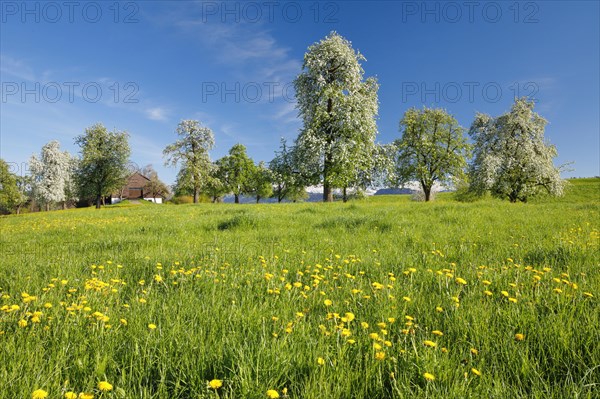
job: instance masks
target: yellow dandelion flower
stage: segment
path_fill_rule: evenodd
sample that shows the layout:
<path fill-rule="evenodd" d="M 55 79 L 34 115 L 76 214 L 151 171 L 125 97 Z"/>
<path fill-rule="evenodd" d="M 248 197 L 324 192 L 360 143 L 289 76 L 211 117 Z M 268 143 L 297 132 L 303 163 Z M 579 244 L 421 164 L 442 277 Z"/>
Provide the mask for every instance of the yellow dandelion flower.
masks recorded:
<path fill-rule="evenodd" d="M 380 344 L 376 343 L 375 344 L 374 342 L 373 347 L 376 351 L 380 351 L 382 348 L 382 346 Z"/>
<path fill-rule="evenodd" d="M 433 332 L 432 330 L 432 334 L 436 335 L 437 336 L 442 336 L 444 335 L 443 332 L 442 332 L 438 330 L 434 330 Z"/>
<path fill-rule="evenodd" d="M 108 392 L 112 390 L 113 389 L 113 385 L 106 381 L 99 381 L 97 385 L 98 389 L 103 392 Z"/>
<path fill-rule="evenodd" d="M 429 373 L 424 373 L 423 376 L 427 381 L 433 381 L 435 380 L 435 376 L 433 374 Z"/>
<path fill-rule="evenodd" d="M 209 382 L 208 383 L 209 388 L 216 390 L 223 386 L 223 381 L 218 379 L 214 379 Z"/>
<path fill-rule="evenodd" d="M 471 370 L 473 374 L 478 375 L 476 376 L 480 376 L 483 374 L 480 371 L 475 368 L 472 368 Z"/>
<path fill-rule="evenodd" d="M 78 397 L 78 399 L 93 399 L 94 397 L 94 395 L 90 393 L 81 392 Z"/>
<path fill-rule="evenodd" d="M 77 394 L 75 392 L 71 391 L 64 393 L 64 398 L 67 399 L 77 399 Z"/>
<path fill-rule="evenodd" d="M 478 355 L 478 350 L 474 348 L 471 348 L 470 350 L 471 354 L 476 355 Z"/>
<path fill-rule="evenodd" d="M 355 319 L 355 315 L 351 312 L 347 312 L 346 314 L 345 312 L 345 317 L 349 323 Z"/>
<path fill-rule="evenodd" d="M 353 339 L 349 339 L 346 341 L 348 344 L 352 344 L 351 345 L 356 343 L 357 342 Z"/>
<path fill-rule="evenodd" d="M 22 328 L 26 327 L 28 323 L 27 320 L 24 319 L 20 319 L 18 322 L 18 326 Z"/>
<path fill-rule="evenodd" d="M 585 297 L 592 298 L 593 296 L 593 294 L 589 292 L 583 292 L 583 294 Z"/>
<path fill-rule="evenodd" d="M 429 340 L 425 340 L 423 343 L 425 346 L 434 348 L 435 347 L 438 345 L 434 342 Z"/>
<path fill-rule="evenodd" d="M 152 330 L 156 329 L 157 327 L 155 324 L 151 323 L 149 325 L 148 323 L 148 328 Z"/>
<path fill-rule="evenodd" d="M 366 322 L 361 322 L 361 326 L 364 330 L 365 329 L 369 328 L 369 324 Z"/>
<path fill-rule="evenodd" d="M 32 399 L 44 399 L 48 397 L 48 392 L 42 389 L 38 389 L 32 392 Z"/>
<path fill-rule="evenodd" d="M 441 313 L 442 312 L 445 310 L 443 308 L 438 306 L 438 307 L 435 308 L 436 311 Z"/>
<path fill-rule="evenodd" d="M 318 357 L 317 360 L 317 364 L 321 366 L 323 366 L 325 364 L 325 360 L 321 357 Z"/>
<path fill-rule="evenodd" d="M 455 282 L 462 285 L 466 285 L 467 283 L 467 281 L 462 278 L 458 277 L 460 278 L 456 278 Z"/>
<path fill-rule="evenodd" d="M 324 305 L 326 306 L 330 306 L 334 303 L 331 300 L 327 299 L 324 300 Z"/>
<path fill-rule="evenodd" d="M 276 399 L 280 397 L 278 392 L 275 390 L 269 389 L 268 391 L 267 389 L 266 396 L 270 399 Z"/>
<path fill-rule="evenodd" d="M 515 340 L 519 341 L 523 341 L 525 339 L 525 335 L 521 333 L 517 333 L 516 335 L 515 333 Z"/>
<path fill-rule="evenodd" d="M 377 352 L 375 355 L 375 359 L 379 361 L 384 360 L 385 358 L 385 353 L 383 352 Z"/>

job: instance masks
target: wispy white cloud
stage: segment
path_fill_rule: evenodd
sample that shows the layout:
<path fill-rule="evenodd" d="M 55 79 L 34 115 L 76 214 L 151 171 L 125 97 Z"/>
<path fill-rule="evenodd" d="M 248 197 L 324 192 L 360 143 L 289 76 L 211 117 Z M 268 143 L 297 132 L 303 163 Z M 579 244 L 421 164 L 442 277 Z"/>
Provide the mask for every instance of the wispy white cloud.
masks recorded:
<path fill-rule="evenodd" d="M 298 123 L 301 121 L 298 117 L 298 111 L 295 103 L 287 102 L 278 105 L 279 107 L 278 111 L 273 114 L 272 117 L 274 120 L 278 120 L 282 121 L 286 123 Z"/>
<path fill-rule="evenodd" d="M 168 119 L 167 116 L 167 111 L 164 109 L 160 107 L 153 107 L 155 108 L 150 108 L 145 110 L 145 112 L 147 116 L 150 120 L 161 121 L 165 121 Z"/>
<path fill-rule="evenodd" d="M 273 102 L 277 104 L 290 101 L 283 96 L 290 93 L 284 93 L 284 87 L 292 83 L 294 79 L 301 69 L 301 60 L 290 55 L 291 49 L 277 40 L 264 21 L 254 22 L 222 23 L 215 21 L 208 23 L 198 16 L 200 9 L 198 4 L 185 3 L 177 10 L 173 10 L 170 15 L 165 15 L 158 23 L 167 24 L 178 27 L 181 33 L 188 37 L 193 37 L 207 54 L 211 61 L 223 66 L 231 76 L 242 84 L 253 83 L 275 87 L 274 98 L 267 94 L 268 90 L 264 90 L 259 103 L 266 103 L 270 108 Z M 279 122 L 288 123 L 287 115 L 280 115 L 284 118 Z"/>
<path fill-rule="evenodd" d="M 18 59 L 12 57 L 5 54 L 0 54 L 0 71 L 4 74 L 12 76 L 22 80 L 30 81 L 34 81 L 36 79 L 35 74 L 33 70 L 25 61 Z"/>

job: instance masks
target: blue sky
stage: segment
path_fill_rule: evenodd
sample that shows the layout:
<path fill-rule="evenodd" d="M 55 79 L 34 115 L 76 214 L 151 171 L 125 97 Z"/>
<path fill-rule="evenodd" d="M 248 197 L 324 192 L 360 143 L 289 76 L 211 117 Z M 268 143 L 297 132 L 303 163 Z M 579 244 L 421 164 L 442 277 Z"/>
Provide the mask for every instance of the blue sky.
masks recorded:
<path fill-rule="evenodd" d="M 398 121 L 409 107 L 444 107 L 467 129 L 478 111 L 495 115 L 508 111 L 515 95 L 533 95 L 537 102 L 536 111 L 549 121 L 545 137 L 559 149 L 556 164 L 575 162 L 565 177 L 599 175 L 600 129 L 600 10 L 598 1 L 459 2 L 383 1 L 223 2 L 159 1 L 129 2 L 0 2 L 1 158 L 13 163 L 15 172 L 25 171 L 28 158 L 50 140 L 59 140 L 63 149 L 78 153 L 74 138 L 95 122 L 102 122 L 110 129 L 126 130 L 130 135 L 131 161 L 139 165 L 153 164 L 163 181 L 173 183 L 177 169 L 163 167 L 162 149 L 176 139 L 174 130 L 181 119 L 198 119 L 215 132 L 216 146 L 211 155 L 213 159 L 223 156 L 235 142 L 244 144 L 255 161 L 271 159 L 281 136 L 293 140 L 301 127 L 294 105 L 292 81 L 300 71 L 306 48 L 335 29 L 366 57 L 365 76 L 376 76 L 380 82 L 379 142 L 386 143 L 399 138 Z"/>

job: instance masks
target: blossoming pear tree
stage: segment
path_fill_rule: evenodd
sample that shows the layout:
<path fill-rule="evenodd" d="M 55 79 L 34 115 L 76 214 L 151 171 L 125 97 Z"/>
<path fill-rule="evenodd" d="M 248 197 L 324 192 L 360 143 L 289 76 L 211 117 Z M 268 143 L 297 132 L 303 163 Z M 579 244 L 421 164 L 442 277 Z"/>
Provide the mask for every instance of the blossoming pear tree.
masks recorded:
<path fill-rule="evenodd" d="M 63 204 L 68 200 L 67 195 L 72 198 L 72 194 L 73 169 L 74 161 L 69 153 L 60 150 L 60 145 L 58 141 L 53 140 L 42 147 L 40 156 L 33 155 L 30 159 L 30 170 L 32 177 L 32 187 L 34 195 L 48 210 L 51 204 L 63 202 Z"/>
<path fill-rule="evenodd" d="M 556 196 L 562 195 L 566 182 L 560 178 L 561 168 L 554 167 L 553 160 L 558 154 L 555 146 L 545 142 L 544 132 L 547 121 L 534 111 L 534 102 L 525 98 L 520 98 L 515 100 L 510 112 L 494 118 L 484 114 L 477 114 L 469 132 L 475 144 L 474 157 L 470 170 L 470 179 L 471 189 L 479 194 L 488 191 L 495 197 L 508 198 L 510 202 L 526 202 L 529 198 L 544 192 Z"/>
<path fill-rule="evenodd" d="M 360 63 L 365 60 L 364 56 L 353 49 L 350 42 L 335 32 L 331 32 L 325 39 L 309 47 L 304 57 L 303 69 L 294 82 L 299 113 L 303 122 L 303 126 L 296 141 L 296 145 L 302 157 L 304 172 L 312 184 L 323 183 L 323 201 L 333 201 L 332 188 L 337 187 L 343 188 L 355 181 L 360 171 L 371 168 L 373 148 L 377 129 L 375 120 L 378 112 L 378 102 L 377 97 L 378 85 L 374 77 L 363 80 L 364 71 Z"/>

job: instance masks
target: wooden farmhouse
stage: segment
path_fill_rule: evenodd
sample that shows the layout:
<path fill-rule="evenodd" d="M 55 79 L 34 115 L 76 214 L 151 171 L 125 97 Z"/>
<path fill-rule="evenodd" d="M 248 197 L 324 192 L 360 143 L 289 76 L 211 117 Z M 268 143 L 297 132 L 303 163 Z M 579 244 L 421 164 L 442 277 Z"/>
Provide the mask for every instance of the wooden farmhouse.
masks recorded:
<path fill-rule="evenodd" d="M 116 192 L 111 194 L 110 203 L 113 204 L 117 203 L 123 200 L 141 200 L 141 199 L 157 203 L 162 203 L 163 199 L 160 197 L 152 197 L 148 192 L 144 193 L 144 188 L 150 180 L 139 172 L 135 172 L 129 177 L 126 185 Z"/>

